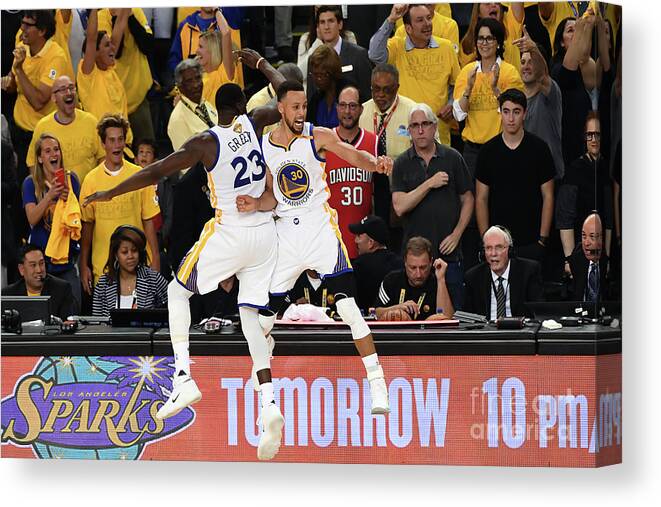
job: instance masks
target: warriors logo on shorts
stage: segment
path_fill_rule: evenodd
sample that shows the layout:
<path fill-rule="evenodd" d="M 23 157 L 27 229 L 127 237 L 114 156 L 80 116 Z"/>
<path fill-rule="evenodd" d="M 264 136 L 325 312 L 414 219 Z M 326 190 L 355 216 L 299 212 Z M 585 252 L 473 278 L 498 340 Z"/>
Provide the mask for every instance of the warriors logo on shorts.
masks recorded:
<path fill-rule="evenodd" d="M 289 205 L 294 205 L 301 204 L 307 201 L 312 192 L 310 185 L 310 179 L 307 171 L 303 166 L 295 163 L 288 163 L 282 167 L 278 173 L 277 181 L 279 189 L 285 199 Z"/>

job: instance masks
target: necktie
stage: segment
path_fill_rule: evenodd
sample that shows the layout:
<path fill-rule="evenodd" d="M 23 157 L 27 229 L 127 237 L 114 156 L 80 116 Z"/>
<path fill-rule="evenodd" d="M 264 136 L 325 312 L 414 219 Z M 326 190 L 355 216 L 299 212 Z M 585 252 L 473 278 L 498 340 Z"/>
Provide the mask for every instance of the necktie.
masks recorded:
<path fill-rule="evenodd" d="M 386 155 L 386 129 L 384 128 L 382 129 L 385 119 L 387 115 L 385 114 L 379 114 L 380 118 L 380 122 L 377 130 L 380 134 L 378 139 L 377 150 L 377 155 Z"/>
<path fill-rule="evenodd" d="M 590 301 L 596 303 L 598 299 L 599 289 L 599 278 L 598 265 L 595 263 L 591 263 L 590 270 L 588 276 L 588 297 Z"/>
<path fill-rule="evenodd" d="M 499 276 L 497 280 L 498 283 L 495 294 L 496 295 L 497 311 L 497 318 L 505 317 L 506 309 L 506 299 L 504 290 L 502 282 L 503 278 Z"/>
<path fill-rule="evenodd" d="M 196 107 L 196 111 L 200 117 L 207 125 L 210 128 L 214 126 L 213 122 L 212 122 L 207 109 L 203 102 Z"/>

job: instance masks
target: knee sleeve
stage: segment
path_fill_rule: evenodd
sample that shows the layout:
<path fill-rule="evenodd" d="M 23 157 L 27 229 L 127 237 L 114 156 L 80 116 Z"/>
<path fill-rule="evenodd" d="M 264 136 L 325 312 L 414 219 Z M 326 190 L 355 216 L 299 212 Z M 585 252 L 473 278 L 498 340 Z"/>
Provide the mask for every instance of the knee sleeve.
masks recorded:
<path fill-rule="evenodd" d="M 345 324 L 349 325 L 351 330 L 353 339 L 356 340 L 364 338 L 370 334 L 370 330 L 365 321 L 356 303 L 354 298 L 350 298 L 346 297 L 336 302 L 337 313 L 339 314 Z"/>
<path fill-rule="evenodd" d="M 185 288 L 175 278 L 168 284 L 168 309 L 170 334 L 172 343 L 188 341 L 189 331 L 191 320 L 189 300 L 193 293 Z"/>
<path fill-rule="evenodd" d="M 263 369 L 270 369 L 270 351 L 263 331 L 260 325 L 257 312 L 254 308 L 240 307 L 239 311 L 242 329 L 244 336 L 247 340 L 250 353 L 253 363 L 255 371 L 259 371 Z"/>

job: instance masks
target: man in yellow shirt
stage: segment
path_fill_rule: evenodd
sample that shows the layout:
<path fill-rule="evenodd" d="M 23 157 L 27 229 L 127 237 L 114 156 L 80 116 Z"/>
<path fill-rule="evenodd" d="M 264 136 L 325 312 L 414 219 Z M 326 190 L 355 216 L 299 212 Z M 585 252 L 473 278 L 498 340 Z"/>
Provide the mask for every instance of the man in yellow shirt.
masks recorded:
<path fill-rule="evenodd" d="M 409 8 L 406 4 L 395 4 L 389 16 L 370 41 L 369 56 L 373 63 L 389 63 L 398 68 L 400 73 L 401 93 L 415 101 L 429 105 L 441 121 L 438 122 L 438 133 L 442 144 L 450 145 L 450 124 L 452 117 L 452 89 L 460 71 L 457 55 L 450 41 L 432 35 L 432 13 L 426 5 L 414 5 Z M 395 23 L 398 18 L 403 18 L 407 37 L 403 39 L 396 37 L 388 39 Z"/>
<path fill-rule="evenodd" d="M 155 138 L 154 134 L 149 103 L 146 97 L 153 84 L 153 80 L 147 57 L 153 54 L 154 39 L 153 34 L 142 9 L 138 8 L 131 9 L 100 9 L 98 16 L 99 30 L 105 30 L 112 35 L 112 44 L 116 50 L 115 59 L 116 63 L 115 69 L 126 91 L 129 120 L 133 130 L 134 139 Z"/>
<path fill-rule="evenodd" d="M 51 101 L 51 90 L 55 79 L 65 73 L 67 66 L 64 51 L 51 39 L 55 33 L 55 22 L 51 11 L 41 10 L 24 12 L 21 27 L 22 31 L 21 44 L 13 50 L 14 58 L 11 72 L 2 78 L 2 90 L 18 94 L 14 109 L 14 126 L 12 138 L 19 163 L 19 180 L 26 176 L 27 169 L 24 163 L 34 128 L 40 119 L 54 110 L 56 106 Z"/>
<path fill-rule="evenodd" d="M 96 131 L 97 119 L 91 114 L 76 108 L 76 89 L 75 85 L 69 76 L 61 76 L 54 81 L 52 92 L 52 99 L 56 106 L 57 110 L 41 119 L 36 125 L 27 155 L 26 162 L 29 167 L 35 164 L 34 144 L 44 132 L 52 134 L 58 139 L 66 169 L 76 173 L 81 183 L 89 171 L 94 168 L 105 155 Z"/>
<path fill-rule="evenodd" d="M 160 262 L 157 238 L 152 219 L 160 213 L 154 186 L 150 185 L 138 191 L 127 193 L 109 202 L 96 202 L 82 208 L 82 222 L 81 252 L 79 262 L 81 283 L 85 292 L 91 295 L 93 286 L 101 275 L 108 258 L 111 235 L 118 226 L 128 224 L 139 228 L 145 232 L 151 261 L 150 266 L 156 271 L 160 271 Z M 123 159 L 126 135 L 129 124 L 121 115 L 105 115 L 96 127 L 106 152 L 105 160 L 87 175 L 81 189 L 80 202 L 93 193 L 111 188 L 142 169 L 138 166 Z"/>
<path fill-rule="evenodd" d="M 447 17 L 434 10 L 434 4 L 425 4 L 432 13 L 433 11 L 432 26 L 432 34 L 437 37 L 448 39 L 453 45 L 456 53 L 459 48 L 459 30 L 457 22 L 450 17 Z M 395 35 L 396 37 L 405 38 L 407 34 L 402 22 L 398 20 Z"/>

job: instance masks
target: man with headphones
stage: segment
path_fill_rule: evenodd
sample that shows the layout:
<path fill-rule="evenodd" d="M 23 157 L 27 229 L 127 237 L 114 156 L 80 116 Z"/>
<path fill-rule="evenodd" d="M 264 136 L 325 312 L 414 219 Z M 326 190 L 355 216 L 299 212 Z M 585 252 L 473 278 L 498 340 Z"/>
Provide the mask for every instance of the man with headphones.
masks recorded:
<path fill-rule="evenodd" d="M 495 225 L 486 230 L 483 236 L 482 262 L 468 271 L 465 276 L 465 296 L 463 310 L 487 316 L 488 320 L 495 320 L 500 317 L 526 316 L 525 302 L 543 301 L 543 290 L 540 264 L 535 261 L 514 256 L 512 236 L 506 228 Z"/>

